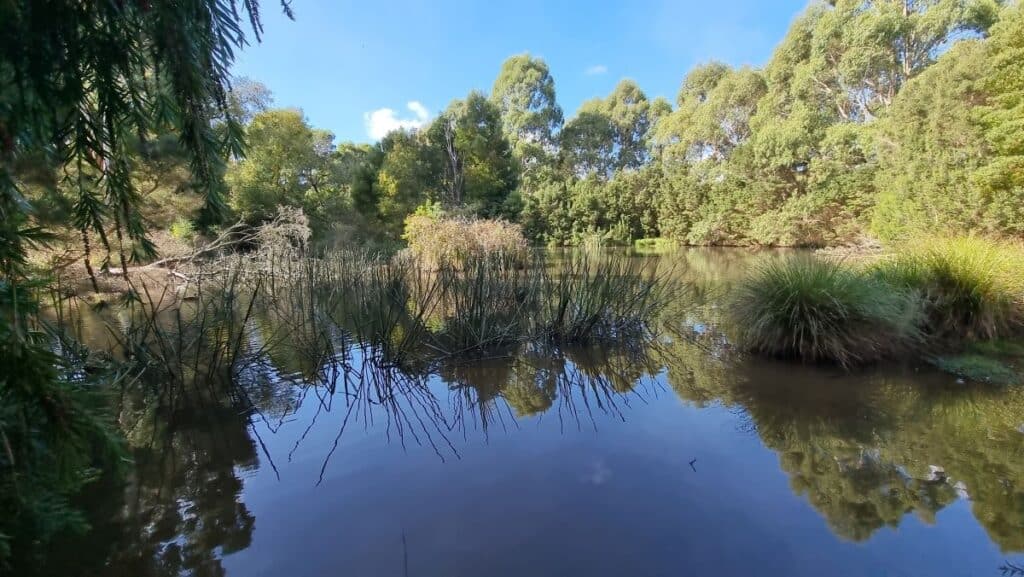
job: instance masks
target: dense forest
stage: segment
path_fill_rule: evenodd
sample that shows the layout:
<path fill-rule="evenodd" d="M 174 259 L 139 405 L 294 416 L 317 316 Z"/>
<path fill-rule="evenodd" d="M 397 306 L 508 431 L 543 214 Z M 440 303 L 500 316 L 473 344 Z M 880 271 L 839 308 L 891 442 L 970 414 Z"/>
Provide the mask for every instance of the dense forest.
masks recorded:
<path fill-rule="evenodd" d="M 401 238 L 404 218 L 424 203 L 438 203 L 450 212 L 518 221 L 537 244 L 568 245 L 590 240 L 624 244 L 639 238 L 662 237 L 696 245 L 831 246 L 876 240 L 896 241 L 923 231 L 974 232 L 1013 236 L 1024 232 L 1024 72 L 1024 11 L 1019 3 L 1003 6 L 991 0 L 843 1 L 813 3 L 794 23 L 765 68 L 735 67 L 712 61 L 687 73 L 674 103 L 648 97 L 634 81 L 623 79 L 607 97 L 588 101 L 569 119 L 557 103 L 555 80 L 544 60 L 525 54 L 511 57 L 502 66 L 489 94 L 477 91 L 453 102 L 421 131 L 394 131 L 377 144 L 334 143 L 331 133 L 310 126 L 300 110 L 272 108 L 273 96 L 259 82 L 238 80 L 229 98 L 249 137 L 245 158 L 228 163 L 225 179 L 232 216 L 255 224 L 270 218 L 280 204 L 304 208 L 321 243 L 392 242 Z M 140 187 L 157 196 L 147 217 L 181 235 L 205 225 L 198 196 L 189 203 L 187 169 L 172 147 L 151 148 L 138 162 Z"/>
<path fill-rule="evenodd" d="M 570 245 L 592 240 L 615 245 L 653 236 L 694 245 L 822 246 L 900 241 L 926 230 L 1011 236 L 1024 234 L 1024 138 L 1024 7 L 992 0 L 841 1 L 812 3 L 796 20 L 764 68 L 734 68 L 717 61 L 701 65 L 684 76 L 675 102 L 649 98 L 635 82 L 624 78 L 607 97 L 587 101 L 568 119 L 557 102 L 555 81 L 545 61 L 524 53 L 505 60 L 489 93 L 475 91 L 453 102 L 423 129 L 392 132 L 376 144 L 335 143 L 332 133 L 309 125 L 301 110 L 273 108 L 272 93 L 257 81 L 237 78 L 227 96 L 231 123 L 213 118 L 214 130 L 244 130 L 249 146 L 233 153 L 223 168 L 225 210 L 212 213 L 204 191 L 196 188 L 174 132 L 135 145 L 131 177 L 145 205 L 138 218 L 182 238 L 239 219 L 253 225 L 268 220 L 281 205 L 304 208 L 321 246 L 400 243 L 405 217 L 426 204 L 459 215 L 502 218 L 520 223 L 535 244 Z M 104 243 L 111 227 L 95 209 L 96 195 L 67 177 L 57 186 L 37 186 L 48 219 L 79 224 L 71 238 Z M 143 257 L 150 249 L 141 222 L 129 231 L 135 256 Z"/>

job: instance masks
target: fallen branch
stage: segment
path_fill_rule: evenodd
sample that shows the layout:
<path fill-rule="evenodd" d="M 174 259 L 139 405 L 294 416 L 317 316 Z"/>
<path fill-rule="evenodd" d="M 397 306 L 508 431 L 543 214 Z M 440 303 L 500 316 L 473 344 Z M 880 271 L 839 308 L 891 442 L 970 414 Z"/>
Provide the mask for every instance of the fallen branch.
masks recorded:
<path fill-rule="evenodd" d="M 162 268 L 183 263 L 191 263 L 206 255 L 231 247 L 250 242 L 255 239 L 255 234 L 249 231 L 249 227 L 240 221 L 223 231 L 217 238 L 188 254 L 164 258 L 144 265 L 127 268 L 127 274 Z M 111 275 L 122 275 L 125 271 L 119 267 L 108 267 L 105 272 Z M 187 276 L 172 270 L 171 274 L 185 280 L 190 280 Z"/>

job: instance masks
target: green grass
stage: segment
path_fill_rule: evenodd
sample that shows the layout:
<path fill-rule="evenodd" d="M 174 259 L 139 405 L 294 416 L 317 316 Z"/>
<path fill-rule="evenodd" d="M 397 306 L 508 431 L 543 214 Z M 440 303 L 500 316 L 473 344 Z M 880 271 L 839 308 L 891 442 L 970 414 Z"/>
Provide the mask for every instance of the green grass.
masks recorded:
<path fill-rule="evenodd" d="M 1021 384 L 1024 380 L 1024 342 L 1017 340 L 1008 340 L 998 339 L 970 343 L 958 354 L 943 355 L 930 359 L 929 362 L 941 370 L 972 381 L 1003 385 Z"/>
<path fill-rule="evenodd" d="M 917 291 L 925 303 L 925 330 L 929 336 L 941 342 L 996 339 L 1014 334 L 1020 330 L 1024 319 L 1021 302 L 1024 291 L 1024 253 L 1017 247 L 976 237 L 922 240 L 904 248 L 894 256 L 873 266 L 869 271 L 872 276 L 898 289 Z"/>
<path fill-rule="evenodd" d="M 813 258 L 800 258 L 791 260 L 766 262 L 738 285 L 728 311 L 740 346 L 749 351 L 774 357 L 795 358 L 810 362 L 833 362 L 846 366 L 875 361 L 916 346 L 920 337 L 917 327 L 921 312 L 918 300 L 910 290 L 897 290 L 837 262 Z"/>
<path fill-rule="evenodd" d="M 661 254 L 672 250 L 678 247 L 678 242 L 674 240 L 666 238 L 643 238 L 634 240 L 634 250 L 641 253 Z"/>
<path fill-rule="evenodd" d="M 930 361 L 939 369 L 971 381 L 1000 385 L 1015 385 L 1021 383 L 1021 375 L 1019 371 L 998 359 L 983 355 L 969 353 L 965 354 L 938 357 Z"/>
<path fill-rule="evenodd" d="M 649 338 L 651 326 L 678 293 L 666 270 L 659 271 L 654 263 L 621 255 L 590 255 L 582 253 L 554 264 L 539 255 L 524 264 L 507 259 L 469 258 L 456 266 L 435 267 L 431 261 L 410 255 L 388 261 L 369 261 L 359 255 L 330 254 L 308 274 L 315 277 L 305 282 L 316 286 L 322 300 L 338 302 L 337 306 L 327 306 L 339 324 L 349 329 L 358 341 L 374 345 L 388 357 L 406 363 L 414 357 L 458 357 L 502 354 L 523 343 L 578 344 Z"/>

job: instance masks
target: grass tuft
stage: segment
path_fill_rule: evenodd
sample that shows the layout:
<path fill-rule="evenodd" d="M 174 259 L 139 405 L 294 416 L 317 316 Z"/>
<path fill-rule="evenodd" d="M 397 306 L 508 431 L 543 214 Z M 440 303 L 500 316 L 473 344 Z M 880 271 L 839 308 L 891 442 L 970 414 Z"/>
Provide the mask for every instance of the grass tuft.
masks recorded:
<path fill-rule="evenodd" d="M 729 312 L 738 337 L 738 344 L 749 351 L 776 357 L 795 358 L 811 362 L 834 362 L 846 366 L 875 361 L 915 346 L 919 339 L 920 304 L 911 290 L 896 290 L 874 279 L 858 273 L 838 262 L 811 258 L 800 258 L 781 262 L 774 261 L 764 264 L 738 286 Z"/>
<path fill-rule="evenodd" d="M 916 242 L 889 259 L 876 264 L 870 271 L 874 277 L 898 289 L 918 292 L 924 301 L 925 311 L 924 330 L 931 337 L 940 341 L 987 340 L 1010 336 L 1021 329 L 1024 318 L 1021 305 L 1024 294 L 1024 253 L 1018 247 L 975 237 L 962 237 L 953 239 L 929 239 Z"/>
<path fill-rule="evenodd" d="M 997 385 L 1015 385 L 1021 383 L 1021 376 L 1019 372 L 999 359 L 977 354 L 969 353 L 958 355 L 938 357 L 931 360 L 932 364 L 943 371 L 971 381 L 979 382 Z"/>

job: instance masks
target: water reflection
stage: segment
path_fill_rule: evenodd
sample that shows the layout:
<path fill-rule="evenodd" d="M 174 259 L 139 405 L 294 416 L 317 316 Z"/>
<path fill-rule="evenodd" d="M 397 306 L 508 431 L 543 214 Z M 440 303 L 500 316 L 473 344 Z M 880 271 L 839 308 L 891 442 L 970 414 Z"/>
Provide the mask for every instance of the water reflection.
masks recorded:
<path fill-rule="evenodd" d="M 248 484 L 273 473 L 275 490 L 294 495 L 361 466 L 370 482 L 395 485 L 396 466 L 381 454 L 400 452 L 413 461 L 425 453 L 442 463 L 477 459 L 494 465 L 519 450 L 501 441 L 543 444 L 552 456 L 534 457 L 535 467 L 558 470 L 578 431 L 600 431 L 595 442 L 632 455 L 648 450 L 632 441 L 635 430 L 646 429 L 670 449 L 673 435 L 696 433 L 702 419 L 719 419 L 718 408 L 732 414 L 729 425 L 745 431 L 776 456 L 776 465 L 752 465 L 750 492 L 758 492 L 757 480 L 781 469 L 796 500 L 810 505 L 825 521 L 819 525 L 842 540 L 864 544 L 913 518 L 926 525 L 964 522 L 941 518 L 944 510 L 963 502 L 1011 569 L 1024 551 L 1024 436 L 1018 429 L 1024 420 L 1024 391 L 958 387 L 941 375 L 900 367 L 886 367 L 849 376 L 827 369 L 745 359 L 732 351 L 717 322 L 718 299 L 734 274 L 749 264 L 750 255 L 715 252 L 692 253 L 685 274 L 710 279 L 703 301 L 672 311 L 662 339 L 644 346 L 565 348 L 527 345 L 499 357 L 414 367 L 380 363 L 380 352 L 361 344 L 328 312 L 311 315 L 287 308 L 261 310 L 244 328 L 249 357 L 237 372 L 187 387 L 137 386 L 124 390 L 118 418 L 132 449 L 134 472 L 126 487 L 97 486 L 85 500 L 97 530 L 57 551 L 40 574 L 162 576 L 227 574 L 224 559 L 257 554 L 253 535 L 264 521 L 247 506 Z M 596 487 L 632 474 L 618 465 L 633 462 L 631 457 L 593 459 L 583 475 Z M 913 568 L 913 560 L 887 555 L 884 566 Z M 663 505 L 682 514 L 692 505 L 683 498 Z M 571 480 L 544 478 L 554 492 Z M 645 495 L 633 493 L 638 509 L 647 508 Z M 978 549 L 972 558 L 991 559 L 992 553 Z M 473 503 L 449 502 L 454 513 Z M 299 531 L 299 527 L 267 527 L 267 531 Z M 998 574 L 994 561 L 979 574 Z M 484 460 L 477 444 L 482 442 L 492 456 Z M 863 574 L 855 557 L 848 571 Z M 642 534 L 622 538 L 629 542 L 650 537 Z M 557 518 L 557 509 L 534 513 Z M 352 530 L 339 520 L 332 530 Z M 749 509 L 752 518 L 771 513 Z"/>

